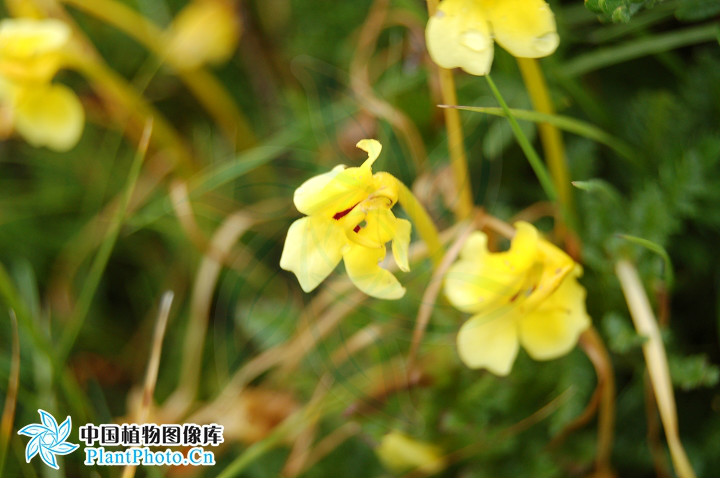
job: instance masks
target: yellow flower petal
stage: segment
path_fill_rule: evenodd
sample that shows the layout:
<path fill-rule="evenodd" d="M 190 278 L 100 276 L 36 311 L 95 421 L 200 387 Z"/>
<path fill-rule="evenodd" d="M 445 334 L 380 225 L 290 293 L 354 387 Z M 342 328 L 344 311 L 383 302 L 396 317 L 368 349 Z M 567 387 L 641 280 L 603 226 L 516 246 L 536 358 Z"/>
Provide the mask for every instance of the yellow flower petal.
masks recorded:
<path fill-rule="evenodd" d="M 442 451 L 439 447 L 427 444 L 413 439 L 397 431 L 392 431 L 383 437 L 376 451 L 378 457 L 385 467 L 394 472 L 399 473 L 415 470 L 428 475 L 438 473 L 444 469 L 446 464 Z"/>
<path fill-rule="evenodd" d="M 494 52 L 492 38 L 487 16 L 484 11 L 483 2 L 476 0 L 444 0 L 440 4 L 436 13 L 428 22 L 426 30 L 426 41 L 429 54 L 435 63 L 444 68 L 449 69 L 459 67 L 472 75 L 486 75 L 490 70 Z"/>
<path fill-rule="evenodd" d="M 340 261 L 342 257 L 342 252 L 347 243 L 345 231 L 338 225 L 337 221 L 319 216 L 303 217 L 295 222 L 289 228 L 280 262 L 281 269 L 293 272 L 297 277 L 303 291 L 310 292 L 315 288 L 330 274 Z"/>
<path fill-rule="evenodd" d="M 457 337 L 458 352 L 462 361 L 470 368 L 485 368 L 497 375 L 504 376 L 508 375 L 511 369 L 519 348 L 517 326 L 515 316 L 512 311 L 506 314 L 487 314 L 474 316 L 462 325 Z"/>
<path fill-rule="evenodd" d="M 313 211 L 319 208 L 318 204 L 324 200 L 321 194 L 322 191 L 339 173 L 345 169 L 345 165 L 338 165 L 330 171 L 313 177 L 307 180 L 295 190 L 293 200 L 296 207 L 299 211 L 306 214 L 308 210 Z"/>
<path fill-rule="evenodd" d="M 231 3 L 223 0 L 196 0 L 187 5 L 175 18 L 170 29 L 170 35 L 168 41 L 168 55 L 172 64 L 177 67 L 190 69 L 198 67 L 205 63 L 217 64 L 227 61 L 236 48 L 241 31 L 241 24 Z"/>
<path fill-rule="evenodd" d="M 452 304 L 462 311 L 472 313 L 491 313 L 514 301 L 523 288 L 537 256 L 538 235 L 535 228 L 526 223 L 518 223 L 516 235 L 509 251 L 500 253 L 488 253 L 486 244 L 487 240 L 483 233 L 476 232 L 471 235 L 462 250 L 460 260 L 450 267 L 445 279 L 445 293 Z"/>
<path fill-rule="evenodd" d="M 36 147 L 44 146 L 57 151 L 66 151 L 75 146 L 81 136 L 84 124 L 84 111 L 81 103 L 73 91 L 63 85 L 49 85 L 23 87 L 18 89 L 14 104 L 14 124 L 18 132 L 27 142 Z"/>
<path fill-rule="evenodd" d="M 379 172 L 372 175 L 373 183 L 372 187 L 374 191 L 372 196 L 386 198 L 389 202 L 389 207 L 391 207 L 397 202 L 399 190 L 397 178 L 386 172 Z"/>
<path fill-rule="evenodd" d="M 337 171 L 324 185 L 321 189 L 317 189 L 327 179 L 326 172 L 322 179 L 317 176 L 302 184 L 295 194 L 295 204 L 299 212 L 309 215 L 317 214 L 332 217 L 337 214 L 341 214 L 356 205 L 367 197 L 371 193 L 372 179 L 372 173 L 370 168 L 360 167 L 353 167 Z M 335 172 L 339 168 L 337 167 L 329 173 Z"/>
<path fill-rule="evenodd" d="M 0 22 L 0 73 L 14 81 L 48 82 L 60 67 L 61 58 L 60 51 L 70 38 L 70 30 L 68 26 L 60 21 L 52 19 L 39 20 L 27 19 L 5 19 Z"/>
<path fill-rule="evenodd" d="M 410 239 L 411 237 L 411 223 L 404 219 L 396 219 L 396 228 L 394 236 L 392 240 L 392 251 L 395 262 L 402 271 L 406 272 L 410 271 L 408 255 Z"/>
<path fill-rule="evenodd" d="M 535 360 L 550 360 L 561 356 L 569 352 L 576 345 L 579 335 L 590 326 L 590 319 L 585 309 L 585 290 L 576 280 L 582 271 L 578 265 L 574 272 L 566 277 L 555 292 L 530 313 L 521 317 L 518 324 L 521 344 Z"/>
<path fill-rule="evenodd" d="M 378 248 L 384 245 L 396 235 L 397 227 L 397 219 L 391 211 L 386 207 L 379 206 L 379 207 L 368 210 L 365 216 L 365 225 L 356 233 L 362 243 L 370 247 Z M 382 202 L 382 197 L 379 201 Z"/>
<path fill-rule="evenodd" d="M 543 0 L 495 0 L 488 2 L 487 13 L 495 40 L 505 49 L 513 55 L 517 57 L 535 58 L 547 56 L 553 53 L 559 44 L 559 38 L 556 32 L 556 27 L 553 13 L 547 3 Z"/>
<path fill-rule="evenodd" d="M 391 272 L 380 267 L 379 263 L 385 258 L 386 250 L 384 246 L 380 248 L 370 248 L 352 243 L 343 255 L 346 270 L 352 282 L 362 291 L 371 296 L 383 299 L 399 299 L 405 294 L 405 290 Z"/>

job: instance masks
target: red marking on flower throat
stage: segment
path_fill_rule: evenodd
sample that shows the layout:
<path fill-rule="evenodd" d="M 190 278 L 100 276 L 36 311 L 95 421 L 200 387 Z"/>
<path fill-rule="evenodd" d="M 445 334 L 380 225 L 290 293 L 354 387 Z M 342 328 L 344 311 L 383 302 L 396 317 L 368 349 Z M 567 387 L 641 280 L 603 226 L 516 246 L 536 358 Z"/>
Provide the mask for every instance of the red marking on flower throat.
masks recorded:
<path fill-rule="evenodd" d="M 334 214 L 333 219 L 338 220 L 345 216 L 360 203 L 356 203 L 356 204 L 344 210 Z M 356 233 L 360 231 L 361 227 L 360 225 L 356 225 L 353 230 Z"/>

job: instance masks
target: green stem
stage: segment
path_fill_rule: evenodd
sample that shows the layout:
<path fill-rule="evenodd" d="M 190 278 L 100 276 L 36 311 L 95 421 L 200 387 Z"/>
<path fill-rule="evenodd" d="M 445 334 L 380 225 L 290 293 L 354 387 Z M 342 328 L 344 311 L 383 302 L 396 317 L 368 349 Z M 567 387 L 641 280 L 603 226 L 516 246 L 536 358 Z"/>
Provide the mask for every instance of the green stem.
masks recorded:
<path fill-rule="evenodd" d="M 401 182 L 397 180 L 399 188 L 398 201 L 410 218 L 421 238 L 425 242 L 428 251 L 428 255 L 431 259 L 435 268 L 439 266 L 442 261 L 444 250 L 438 231 L 426 210 L 412 192 Z"/>
<path fill-rule="evenodd" d="M 490 75 L 486 75 L 485 77 L 493 94 L 502 108 L 509 122 L 515 137 L 526 156 L 540 183 L 549 199 L 554 202 L 557 198 L 557 194 L 551 178 L 544 164 L 520 127 L 516 119 L 496 86 Z"/>

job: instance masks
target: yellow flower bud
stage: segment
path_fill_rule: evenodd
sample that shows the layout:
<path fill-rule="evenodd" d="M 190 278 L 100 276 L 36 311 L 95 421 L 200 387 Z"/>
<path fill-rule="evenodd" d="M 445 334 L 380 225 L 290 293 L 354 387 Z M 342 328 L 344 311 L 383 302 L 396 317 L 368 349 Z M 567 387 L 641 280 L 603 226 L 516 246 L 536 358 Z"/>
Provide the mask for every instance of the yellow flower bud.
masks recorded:
<path fill-rule="evenodd" d="M 440 472 L 447 466 L 441 450 L 439 447 L 415 440 L 397 431 L 392 431 L 384 436 L 375 451 L 383 465 L 390 470 L 397 473 L 401 473 L 413 470 L 417 470 L 425 474 L 434 474 Z"/>
<path fill-rule="evenodd" d="M 236 48 L 241 32 L 241 26 L 237 14 L 229 1 L 223 0 L 195 0 L 186 6 L 177 16 L 170 27 L 168 43 L 168 55 L 171 63 L 177 67 L 187 69 L 196 68 L 206 63 L 217 64 L 227 61 Z"/>

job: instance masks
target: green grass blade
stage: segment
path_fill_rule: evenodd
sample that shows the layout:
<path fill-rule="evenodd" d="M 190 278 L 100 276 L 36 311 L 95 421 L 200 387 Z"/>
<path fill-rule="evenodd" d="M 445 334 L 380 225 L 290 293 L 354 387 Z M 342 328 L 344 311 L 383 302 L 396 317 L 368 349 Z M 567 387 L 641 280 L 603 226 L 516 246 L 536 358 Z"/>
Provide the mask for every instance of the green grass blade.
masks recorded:
<path fill-rule="evenodd" d="M 685 46 L 711 41 L 717 38 L 719 28 L 717 24 L 708 24 L 639 39 L 617 46 L 599 49 L 577 57 L 560 66 L 557 73 L 560 75 L 569 77 L 582 75 L 592 71 L 624 62 L 630 60 L 668 51 Z"/>
<path fill-rule="evenodd" d="M 547 114 L 529 110 L 517 109 L 510 109 L 510 112 L 518 119 L 540 123 L 542 122 L 551 124 L 564 131 L 572 133 L 600 143 L 609 147 L 621 156 L 630 161 L 634 161 L 635 155 L 632 147 L 623 141 L 605 132 L 599 128 L 591 124 L 568 116 Z M 457 109 L 488 114 L 496 116 L 507 117 L 506 113 L 502 108 L 496 107 L 482 107 L 458 106 Z M 441 107 L 448 108 L 452 108 L 453 106 L 440 105 Z"/>
<path fill-rule="evenodd" d="M 289 151 L 291 145 L 300 138 L 299 130 L 286 130 L 274 136 L 263 144 L 238 154 L 234 160 L 222 163 L 209 169 L 190 182 L 189 189 L 189 196 L 193 199 L 241 177 L 264 165 L 269 163 L 281 155 Z M 134 231 L 148 226 L 173 210 L 171 200 L 167 194 L 146 207 L 132 219 L 128 221 L 128 226 Z"/>
<path fill-rule="evenodd" d="M 58 360 L 63 364 L 68 356 L 85 320 L 119 234 L 131 198 L 143 164 L 152 129 L 152 123 L 148 122 L 129 172 L 125 188 L 118 208 L 110 224 L 107 235 L 101 245 L 94 259 L 87 277 L 80 293 L 77 304 L 61 339 L 58 351 Z"/>
<path fill-rule="evenodd" d="M 508 106 L 494 82 L 488 74 L 485 77 L 496 99 L 500 104 L 504 113 L 508 120 L 515 137 L 526 156 L 540 183 L 546 194 L 551 201 L 556 201 L 557 194 L 551 178 L 543 162 L 521 129 L 513 113 Z"/>

